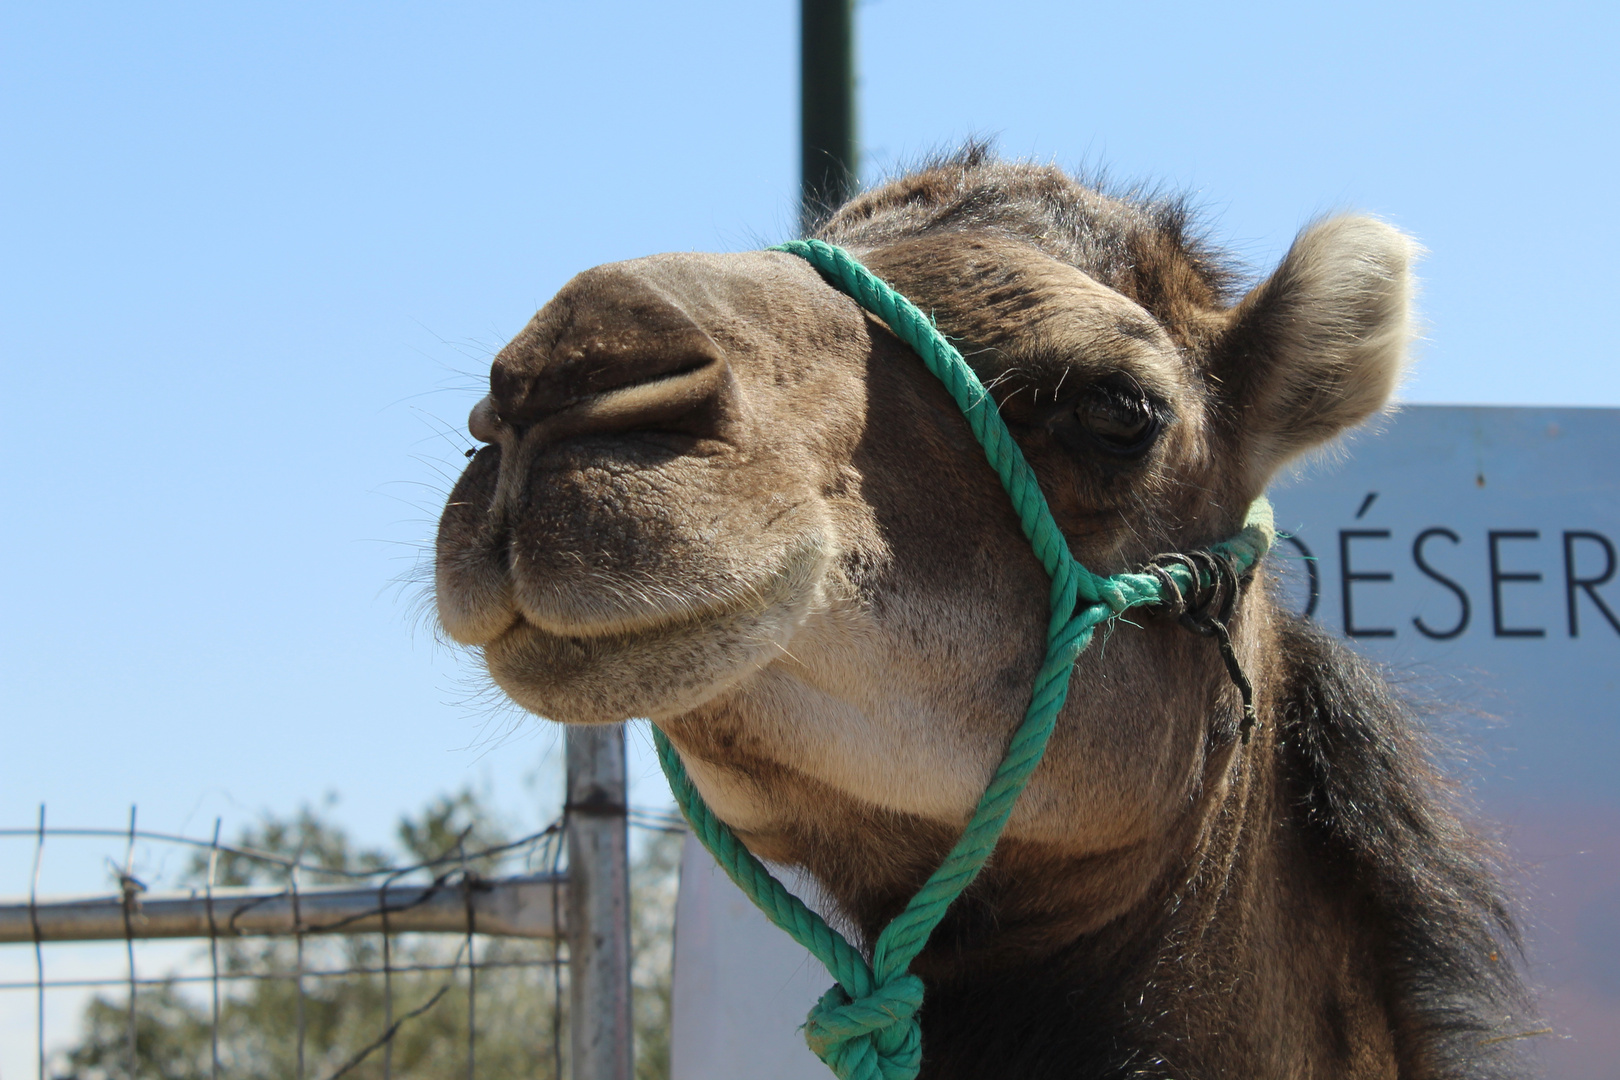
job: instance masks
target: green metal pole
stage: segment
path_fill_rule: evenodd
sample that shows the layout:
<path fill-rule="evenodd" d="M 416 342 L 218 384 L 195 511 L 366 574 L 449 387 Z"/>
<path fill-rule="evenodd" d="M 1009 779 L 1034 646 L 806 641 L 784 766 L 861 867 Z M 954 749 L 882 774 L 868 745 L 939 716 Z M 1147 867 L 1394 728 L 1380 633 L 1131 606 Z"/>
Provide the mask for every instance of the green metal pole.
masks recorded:
<path fill-rule="evenodd" d="M 853 25 L 853 0 L 801 0 L 801 229 L 807 232 L 831 210 L 855 194 L 859 162 L 857 152 Z"/>

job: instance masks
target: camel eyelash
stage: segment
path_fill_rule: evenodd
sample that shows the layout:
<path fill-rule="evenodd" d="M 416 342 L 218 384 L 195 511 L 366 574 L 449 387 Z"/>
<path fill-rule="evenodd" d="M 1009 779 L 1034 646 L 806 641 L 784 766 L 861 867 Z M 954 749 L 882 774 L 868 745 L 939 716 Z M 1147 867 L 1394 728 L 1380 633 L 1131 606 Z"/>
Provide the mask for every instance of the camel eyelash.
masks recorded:
<path fill-rule="evenodd" d="M 1167 407 L 1149 394 L 1132 376 L 1120 374 L 1080 386 L 1045 410 L 1045 427 L 1064 446 L 1074 452 L 1099 454 L 1120 463 L 1139 460 L 1153 447 L 1171 418 Z"/>

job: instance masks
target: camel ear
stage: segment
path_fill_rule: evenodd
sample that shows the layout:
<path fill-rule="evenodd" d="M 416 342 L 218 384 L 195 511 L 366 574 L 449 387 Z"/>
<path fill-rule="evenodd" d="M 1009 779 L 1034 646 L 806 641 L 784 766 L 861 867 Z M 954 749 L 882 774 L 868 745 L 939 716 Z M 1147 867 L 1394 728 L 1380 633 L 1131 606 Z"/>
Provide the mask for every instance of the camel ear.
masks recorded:
<path fill-rule="evenodd" d="M 1412 333 L 1410 264 L 1421 250 L 1411 239 L 1389 225 L 1364 217 L 1337 217 L 1315 223 L 1300 233 L 1279 268 L 1233 308 L 1231 324 L 1218 341 L 1212 367 L 1237 421 L 1258 490 L 1279 466 L 1368 418 L 1386 405 L 1400 378 Z"/>

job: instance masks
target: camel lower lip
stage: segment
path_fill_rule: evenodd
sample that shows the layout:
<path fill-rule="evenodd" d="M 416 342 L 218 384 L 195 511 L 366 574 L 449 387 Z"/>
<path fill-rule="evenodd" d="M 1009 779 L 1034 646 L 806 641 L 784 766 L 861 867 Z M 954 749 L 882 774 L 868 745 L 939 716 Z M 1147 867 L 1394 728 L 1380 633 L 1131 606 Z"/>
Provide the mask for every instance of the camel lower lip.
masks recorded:
<path fill-rule="evenodd" d="M 563 640 L 583 641 L 638 634 L 656 633 L 693 619 L 678 613 L 652 612 L 627 613 L 619 617 L 608 617 L 591 620 L 572 620 L 564 618 L 546 618 L 526 610 L 518 613 L 512 624 L 500 637 L 505 637 L 516 632 L 529 632 Z"/>
<path fill-rule="evenodd" d="M 707 624 L 728 619 L 739 613 L 736 606 L 717 602 L 714 598 L 694 593 L 684 597 L 686 604 L 663 607 L 619 607 L 603 599 L 600 590 L 581 589 L 546 608 L 531 602 L 519 601 L 513 624 L 502 635 L 521 630 L 562 640 L 579 642 L 656 635 L 695 629 Z M 771 601 L 781 602 L 780 582 L 774 576 L 756 586 L 757 592 Z"/>
<path fill-rule="evenodd" d="M 516 702 L 535 714 L 566 723 L 605 723 L 637 717 L 660 718 L 695 708 L 780 653 L 781 643 L 790 638 L 803 611 L 795 604 L 761 611 L 735 614 L 699 623 L 669 624 L 656 631 L 630 634 L 559 635 L 520 619 L 484 649 L 484 660 L 493 679 Z"/>

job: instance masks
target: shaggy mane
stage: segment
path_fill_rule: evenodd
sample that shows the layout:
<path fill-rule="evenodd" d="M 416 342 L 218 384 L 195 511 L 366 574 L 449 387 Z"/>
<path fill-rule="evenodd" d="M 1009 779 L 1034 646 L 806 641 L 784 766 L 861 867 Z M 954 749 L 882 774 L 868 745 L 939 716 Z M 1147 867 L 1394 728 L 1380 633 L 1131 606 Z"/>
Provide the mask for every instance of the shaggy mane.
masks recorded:
<path fill-rule="evenodd" d="M 976 230 L 994 232 L 1026 242 L 1051 257 L 1067 263 L 1143 305 L 1174 331 L 1187 329 L 1193 311 L 1229 308 L 1242 278 L 1234 259 L 1207 241 L 1186 198 L 1137 186 L 1116 187 L 1101 179 L 1089 183 L 1075 178 L 1056 166 L 997 160 L 986 143 L 974 142 L 949 155 L 932 159 L 919 169 L 849 201 L 814 232 L 817 237 L 854 249 L 871 248 L 930 233 Z"/>
<path fill-rule="evenodd" d="M 1300 828 L 1313 837 L 1327 867 L 1342 874 L 1344 886 L 1355 891 L 1380 925 L 1387 996 L 1406 1076 L 1517 1077 L 1525 1072 L 1516 1035 L 1536 1027 L 1519 970 L 1523 947 L 1512 908 L 1498 882 L 1499 850 L 1464 824 L 1453 790 L 1435 767 L 1435 746 L 1418 719 L 1368 662 L 1310 621 L 1290 616 L 1281 627 L 1281 653 L 1287 665 L 1288 696 L 1279 704 L 1284 777 Z"/>

